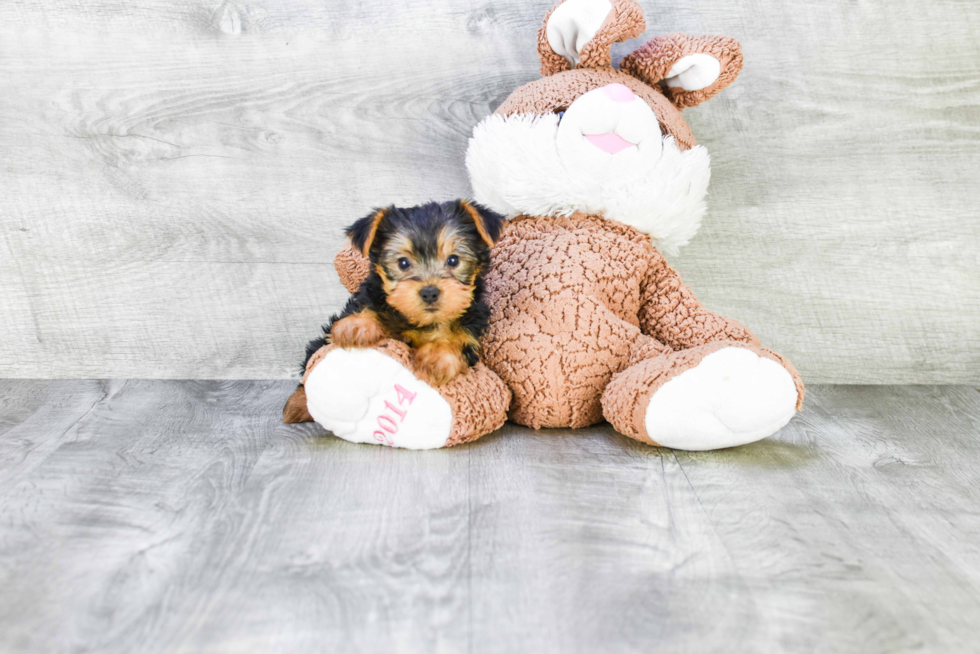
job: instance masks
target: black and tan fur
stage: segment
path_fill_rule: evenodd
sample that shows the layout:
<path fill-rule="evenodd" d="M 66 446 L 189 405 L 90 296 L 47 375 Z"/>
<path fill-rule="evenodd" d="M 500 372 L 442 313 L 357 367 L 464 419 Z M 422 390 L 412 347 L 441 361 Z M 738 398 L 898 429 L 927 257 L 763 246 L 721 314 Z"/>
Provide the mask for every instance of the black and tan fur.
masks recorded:
<path fill-rule="evenodd" d="M 345 231 L 353 244 L 371 261 L 371 272 L 341 312 L 323 327 L 323 336 L 308 343 L 303 369 L 316 351 L 331 342 L 346 348 L 370 347 L 387 338 L 399 339 L 416 349 L 417 375 L 434 386 L 445 384 L 479 360 L 480 338 L 488 324 L 489 310 L 483 299 L 484 291 L 483 275 L 489 265 L 491 247 L 498 238 L 503 224 L 501 216 L 474 203 L 460 201 L 427 204 L 411 208 L 390 207 L 378 210 L 354 223 Z M 304 387 L 300 385 L 284 406 L 284 422 L 309 422 Z"/>

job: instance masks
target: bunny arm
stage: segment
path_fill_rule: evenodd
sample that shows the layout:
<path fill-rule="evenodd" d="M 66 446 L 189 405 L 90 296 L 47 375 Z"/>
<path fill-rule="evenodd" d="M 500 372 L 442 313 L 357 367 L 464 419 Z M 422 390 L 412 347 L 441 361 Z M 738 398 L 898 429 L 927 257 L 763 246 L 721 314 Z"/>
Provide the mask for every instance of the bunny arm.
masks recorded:
<path fill-rule="evenodd" d="M 341 282 L 350 293 L 356 293 L 362 283 L 368 276 L 370 272 L 370 261 L 349 242 L 348 240 L 335 257 L 334 264 Z"/>
<path fill-rule="evenodd" d="M 710 343 L 726 341 L 758 346 L 760 341 L 752 332 L 739 322 L 715 313 L 705 308 L 658 251 L 654 250 L 641 300 L 639 318 L 642 331 L 675 350 L 682 350 Z"/>

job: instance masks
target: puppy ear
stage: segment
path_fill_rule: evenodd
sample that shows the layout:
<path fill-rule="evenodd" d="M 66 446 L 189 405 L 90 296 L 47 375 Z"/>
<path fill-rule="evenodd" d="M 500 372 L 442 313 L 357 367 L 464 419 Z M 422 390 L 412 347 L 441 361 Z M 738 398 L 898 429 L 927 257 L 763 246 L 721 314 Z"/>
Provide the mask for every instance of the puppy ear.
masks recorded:
<path fill-rule="evenodd" d="M 344 230 L 346 234 L 350 239 L 352 244 L 358 250 L 366 257 L 368 257 L 371 246 L 374 240 L 379 226 L 386 216 L 390 209 L 385 208 L 377 210 L 371 214 L 360 219 Z"/>
<path fill-rule="evenodd" d="M 547 76 L 577 67 L 592 68 L 611 66 L 611 44 L 641 35 L 645 28 L 645 21 L 642 9 L 635 0 L 560 0 L 546 16 L 538 36 L 538 46 L 542 75 Z"/>
<path fill-rule="evenodd" d="M 666 96 L 679 108 L 695 106 L 709 99 L 733 82 L 741 70 L 743 62 L 740 44 L 732 38 L 721 36 L 692 36 L 679 33 L 656 37 L 623 59 L 620 69 L 651 85 L 660 84 Z"/>
<path fill-rule="evenodd" d="M 464 200 L 458 200 L 458 208 L 470 216 L 474 223 L 481 237 L 486 243 L 491 248 L 499 239 L 503 228 L 504 218 L 499 214 L 481 205 Z"/>

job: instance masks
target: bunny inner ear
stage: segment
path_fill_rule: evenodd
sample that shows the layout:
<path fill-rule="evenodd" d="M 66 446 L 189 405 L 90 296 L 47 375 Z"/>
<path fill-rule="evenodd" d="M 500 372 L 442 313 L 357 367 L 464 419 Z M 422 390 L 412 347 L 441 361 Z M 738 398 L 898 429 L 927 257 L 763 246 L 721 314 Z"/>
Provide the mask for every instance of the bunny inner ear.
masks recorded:
<path fill-rule="evenodd" d="M 613 9 L 610 0 L 566 0 L 553 11 L 547 23 L 546 32 L 548 43 L 553 51 L 566 59 L 574 67 L 579 64 L 581 51 L 596 35 Z"/>
<path fill-rule="evenodd" d="M 706 88 L 714 83 L 719 77 L 721 73 L 721 64 L 719 60 L 707 54 L 701 53 L 696 53 L 683 57 L 674 64 L 668 73 L 664 81 L 668 88 L 679 88 L 685 91 L 696 91 Z"/>

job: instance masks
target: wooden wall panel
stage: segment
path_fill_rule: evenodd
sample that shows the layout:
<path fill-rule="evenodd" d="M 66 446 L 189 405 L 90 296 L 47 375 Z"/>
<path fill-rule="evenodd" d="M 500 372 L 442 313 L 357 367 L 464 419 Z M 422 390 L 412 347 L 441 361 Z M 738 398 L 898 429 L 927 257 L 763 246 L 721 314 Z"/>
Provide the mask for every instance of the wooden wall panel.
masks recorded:
<path fill-rule="evenodd" d="M 0 4 L 0 328 L 0 377 L 265 377 L 293 376 L 304 343 L 346 296 L 331 265 L 344 226 L 377 205 L 451 198 L 469 193 L 463 161 L 469 131 L 519 84 L 537 77 L 534 33 L 550 2 L 423 0 L 381 3 L 358 0 L 253 2 L 16 0 Z M 649 36 L 670 31 L 726 33 L 742 40 L 747 60 L 743 76 L 719 97 L 686 113 L 696 135 L 714 157 L 708 216 L 700 236 L 673 261 L 706 304 L 750 324 L 769 345 L 792 358 L 809 382 L 980 383 L 980 39 L 980 6 L 965 2 L 781 3 L 676 0 L 668 4 L 645 2 Z M 644 41 L 638 38 L 613 50 L 621 56 Z"/>

